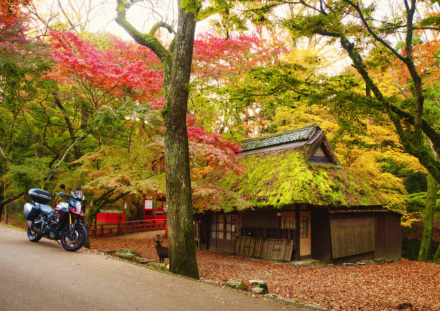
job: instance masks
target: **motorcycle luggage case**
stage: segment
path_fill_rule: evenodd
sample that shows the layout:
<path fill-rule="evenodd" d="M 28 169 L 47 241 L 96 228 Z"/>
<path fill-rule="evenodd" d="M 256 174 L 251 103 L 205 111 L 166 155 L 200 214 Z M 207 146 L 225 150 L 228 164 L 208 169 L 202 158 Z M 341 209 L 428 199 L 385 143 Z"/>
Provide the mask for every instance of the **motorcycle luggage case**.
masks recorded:
<path fill-rule="evenodd" d="M 24 206 L 24 215 L 26 220 L 31 220 L 35 219 L 38 215 L 39 214 L 39 210 L 37 207 L 30 203 L 26 203 Z"/>
<path fill-rule="evenodd" d="M 46 191 L 39 189 L 30 189 L 28 193 L 29 197 L 31 200 L 40 204 L 47 204 L 52 198 L 50 193 Z"/>

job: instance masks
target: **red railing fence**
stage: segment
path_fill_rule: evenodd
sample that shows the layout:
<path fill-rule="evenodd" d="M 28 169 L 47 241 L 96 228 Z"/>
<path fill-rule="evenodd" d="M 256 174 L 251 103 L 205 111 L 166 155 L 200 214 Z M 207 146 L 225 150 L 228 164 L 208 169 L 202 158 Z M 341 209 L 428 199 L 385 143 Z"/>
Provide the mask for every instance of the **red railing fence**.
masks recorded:
<path fill-rule="evenodd" d="M 109 236 L 127 233 L 141 232 L 145 231 L 165 229 L 166 219 L 166 215 L 145 215 L 146 220 L 131 221 L 125 222 L 125 215 L 121 214 L 97 214 L 97 223 L 92 225 L 89 231 L 89 236 L 96 237 L 105 236 Z"/>

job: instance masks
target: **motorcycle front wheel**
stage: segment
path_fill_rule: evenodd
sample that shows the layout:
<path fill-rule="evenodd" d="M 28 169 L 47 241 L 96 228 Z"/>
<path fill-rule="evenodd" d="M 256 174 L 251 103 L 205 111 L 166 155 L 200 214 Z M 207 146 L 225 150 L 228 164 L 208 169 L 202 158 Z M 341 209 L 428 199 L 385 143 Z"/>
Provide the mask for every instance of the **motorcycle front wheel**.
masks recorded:
<path fill-rule="evenodd" d="M 43 236 L 39 234 L 34 230 L 29 227 L 27 229 L 27 233 L 28 239 L 32 242 L 38 242 L 42 237 Z"/>
<path fill-rule="evenodd" d="M 60 237 L 62 246 L 65 250 L 74 252 L 75 251 L 76 251 L 82 247 L 86 241 L 87 236 L 87 232 L 85 228 L 82 224 L 78 223 L 77 223 L 73 232 L 70 232 L 69 227 L 70 226 L 66 226 L 61 232 L 61 233 Z"/>

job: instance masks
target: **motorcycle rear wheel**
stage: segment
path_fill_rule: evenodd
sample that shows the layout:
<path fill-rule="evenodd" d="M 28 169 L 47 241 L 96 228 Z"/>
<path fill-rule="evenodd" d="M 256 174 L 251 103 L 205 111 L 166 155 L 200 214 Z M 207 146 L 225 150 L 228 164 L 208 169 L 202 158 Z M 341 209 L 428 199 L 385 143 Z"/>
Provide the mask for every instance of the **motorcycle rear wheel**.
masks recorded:
<path fill-rule="evenodd" d="M 61 240 L 61 244 L 64 249 L 68 251 L 72 251 L 72 252 L 76 251 L 82 247 L 86 241 L 87 237 L 87 232 L 85 228 L 82 224 L 77 223 L 75 226 L 75 229 L 72 234 L 69 229 L 69 226 L 66 226 L 61 232 L 60 238 Z"/>
<path fill-rule="evenodd" d="M 27 229 L 27 233 L 28 239 L 32 242 L 38 242 L 42 237 L 43 236 L 39 234 L 34 230 L 29 227 Z"/>

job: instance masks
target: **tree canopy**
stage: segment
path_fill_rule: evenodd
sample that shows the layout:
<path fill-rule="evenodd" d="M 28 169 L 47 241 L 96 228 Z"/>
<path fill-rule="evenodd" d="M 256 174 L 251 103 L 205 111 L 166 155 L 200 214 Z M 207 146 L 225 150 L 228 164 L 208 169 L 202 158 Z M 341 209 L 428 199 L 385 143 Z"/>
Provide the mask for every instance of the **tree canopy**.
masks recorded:
<path fill-rule="evenodd" d="M 437 1 L 406 1 L 389 16 L 381 14 L 381 2 L 325 1 L 301 1 L 290 3 L 278 0 L 256 1 L 177 1 L 180 24 L 172 24 L 170 16 L 152 25 L 150 32 L 137 31 L 125 14 L 138 2 L 119 0 L 116 20 L 135 40 L 130 42 L 105 33 L 93 34 L 85 32 L 87 23 L 69 13 L 65 23 L 48 21 L 43 32 L 29 32 L 29 17 L 21 10 L 29 1 L 7 1 L 0 12 L 0 131 L 1 207 L 23 195 L 31 186 L 52 190 L 59 181 L 85 188 L 90 199 L 89 216 L 95 215 L 106 204 L 130 196 L 154 195 L 169 200 L 171 214 L 178 214 L 177 208 L 183 204 L 187 220 L 184 224 L 171 221 L 174 236 L 184 227 L 189 237 L 193 211 L 224 210 L 252 206 L 247 197 L 218 183 L 219 177 L 229 172 L 240 174 L 245 168 L 238 163 L 239 143 L 243 139 L 303 126 L 315 122 L 327 133 L 342 164 L 366 182 L 374 193 L 381 196 L 385 205 L 404 214 L 404 224 L 412 223 L 414 211 L 420 211 L 420 202 L 425 202 L 427 185 L 436 190 L 435 184 L 426 182 L 427 174 L 440 181 L 440 164 L 436 156 L 440 150 L 438 92 L 439 14 L 428 5 L 439 6 Z M 194 36 L 195 22 L 211 16 L 215 27 Z M 33 10 L 33 17 L 45 21 L 37 10 Z M 176 263 L 176 271 L 183 271 L 184 264 Z"/>

